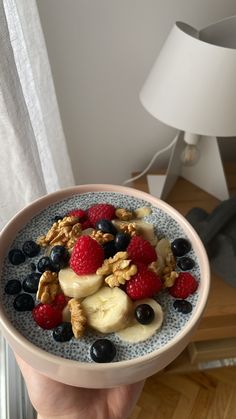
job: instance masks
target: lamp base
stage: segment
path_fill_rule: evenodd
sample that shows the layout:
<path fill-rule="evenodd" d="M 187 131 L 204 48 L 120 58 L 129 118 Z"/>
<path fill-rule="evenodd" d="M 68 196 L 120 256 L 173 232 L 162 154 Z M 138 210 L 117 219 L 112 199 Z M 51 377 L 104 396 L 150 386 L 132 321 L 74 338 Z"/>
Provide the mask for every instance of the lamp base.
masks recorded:
<path fill-rule="evenodd" d="M 147 177 L 148 187 L 151 194 L 156 197 L 162 197 L 162 193 L 166 180 L 167 176 L 165 175 L 148 175 Z"/>
<path fill-rule="evenodd" d="M 166 175 L 148 175 L 147 178 L 150 194 L 164 200 L 171 190 L 179 176 L 181 176 L 220 200 L 224 200 L 229 198 L 229 192 L 222 162 L 217 138 L 206 136 L 200 138 L 198 145 L 200 152 L 200 157 L 197 163 L 193 166 L 183 166 L 180 157 L 181 153 L 185 147 L 185 143 L 183 139 L 183 134 L 181 131 L 176 137 L 176 141 L 171 154 L 167 170 Z"/>

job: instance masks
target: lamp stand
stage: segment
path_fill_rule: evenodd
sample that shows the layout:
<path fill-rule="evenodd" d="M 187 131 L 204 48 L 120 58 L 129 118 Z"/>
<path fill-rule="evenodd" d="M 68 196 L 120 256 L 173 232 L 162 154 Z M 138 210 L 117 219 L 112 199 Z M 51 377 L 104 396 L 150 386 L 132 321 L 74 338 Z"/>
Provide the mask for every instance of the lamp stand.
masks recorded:
<path fill-rule="evenodd" d="M 186 144 L 184 141 L 184 132 L 177 133 L 175 145 L 174 145 L 172 150 L 167 170 L 166 175 L 148 175 L 147 178 L 150 194 L 164 200 L 171 190 L 179 176 L 181 176 L 220 200 L 225 200 L 229 198 L 229 192 L 222 162 L 217 137 L 202 136 L 199 141 L 198 146 L 200 153 L 200 159 L 192 166 L 184 166 L 180 158 L 182 152 Z"/>

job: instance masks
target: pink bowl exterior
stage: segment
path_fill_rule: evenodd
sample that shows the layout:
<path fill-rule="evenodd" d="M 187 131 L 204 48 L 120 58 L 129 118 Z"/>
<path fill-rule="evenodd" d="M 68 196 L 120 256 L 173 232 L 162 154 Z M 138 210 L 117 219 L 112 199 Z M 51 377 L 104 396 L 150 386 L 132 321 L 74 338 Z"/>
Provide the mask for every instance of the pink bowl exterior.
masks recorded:
<path fill-rule="evenodd" d="M 110 388 L 139 381 L 148 377 L 163 369 L 179 355 L 188 344 L 197 327 L 205 308 L 209 292 L 210 282 L 210 272 L 208 259 L 203 244 L 195 231 L 185 218 L 165 202 L 146 193 L 130 188 L 117 185 L 97 184 L 93 185 L 82 185 L 62 190 L 43 197 L 34 202 L 19 212 L 6 226 L 0 234 L 0 268 L 17 231 L 21 229 L 34 215 L 53 203 L 74 195 L 89 192 L 97 192 L 101 191 L 121 193 L 145 200 L 152 205 L 162 209 L 178 222 L 188 237 L 199 261 L 201 277 L 199 289 L 199 299 L 196 307 L 190 319 L 186 325 L 167 345 L 144 356 L 130 360 L 107 364 L 85 363 L 66 359 L 50 354 L 31 343 L 20 334 L 9 321 L 0 302 L 0 324 L 2 332 L 12 349 L 29 364 L 43 374 L 53 379 L 70 385 L 88 388 Z"/>

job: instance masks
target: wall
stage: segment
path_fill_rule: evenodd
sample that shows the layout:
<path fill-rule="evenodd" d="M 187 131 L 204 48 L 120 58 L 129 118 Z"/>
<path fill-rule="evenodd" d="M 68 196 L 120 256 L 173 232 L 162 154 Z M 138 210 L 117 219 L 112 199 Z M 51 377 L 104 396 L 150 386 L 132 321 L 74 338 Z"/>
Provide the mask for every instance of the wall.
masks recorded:
<path fill-rule="evenodd" d="M 77 183 L 121 183 L 130 176 L 131 172 L 143 169 L 157 150 L 168 144 L 174 135 L 175 131 L 156 120 L 145 111 L 139 101 L 139 91 L 171 27 L 176 20 L 182 20 L 196 27 L 201 28 L 222 18 L 236 14 L 236 0 L 80 0 L 38 0 L 38 6 L 52 70 L 61 115 L 75 178 Z M 225 158 L 236 150 L 235 141 L 228 139 L 223 151 Z M 167 156 L 159 162 L 160 167 L 165 164 Z"/>

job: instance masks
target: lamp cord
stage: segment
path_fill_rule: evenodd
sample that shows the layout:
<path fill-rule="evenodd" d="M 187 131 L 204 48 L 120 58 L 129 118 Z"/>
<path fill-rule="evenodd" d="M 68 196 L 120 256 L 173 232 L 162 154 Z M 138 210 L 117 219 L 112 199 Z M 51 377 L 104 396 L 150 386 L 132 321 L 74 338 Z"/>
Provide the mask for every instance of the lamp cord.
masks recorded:
<path fill-rule="evenodd" d="M 122 185 L 127 185 L 127 184 L 140 178 L 146 174 L 149 170 L 155 161 L 157 157 L 158 157 L 165 152 L 172 148 L 176 142 L 178 137 L 176 135 L 169 145 L 162 149 L 157 151 L 154 155 L 151 160 L 147 166 L 141 173 L 136 176 L 131 178 L 124 181 Z"/>

